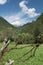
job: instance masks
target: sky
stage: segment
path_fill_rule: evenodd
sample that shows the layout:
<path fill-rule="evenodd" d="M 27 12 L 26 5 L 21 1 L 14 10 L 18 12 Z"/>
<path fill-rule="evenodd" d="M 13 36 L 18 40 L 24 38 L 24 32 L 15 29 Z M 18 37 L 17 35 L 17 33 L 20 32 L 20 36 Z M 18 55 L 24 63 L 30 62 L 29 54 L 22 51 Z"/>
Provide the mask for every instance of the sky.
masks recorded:
<path fill-rule="evenodd" d="M 19 27 L 17 26 L 21 26 L 27 23 L 29 23 L 37 19 L 37 17 L 41 15 L 42 12 L 43 14 L 43 0 L 0 0 L 0 16 L 1 16 L 7 20 L 7 21 L 13 25 Z"/>

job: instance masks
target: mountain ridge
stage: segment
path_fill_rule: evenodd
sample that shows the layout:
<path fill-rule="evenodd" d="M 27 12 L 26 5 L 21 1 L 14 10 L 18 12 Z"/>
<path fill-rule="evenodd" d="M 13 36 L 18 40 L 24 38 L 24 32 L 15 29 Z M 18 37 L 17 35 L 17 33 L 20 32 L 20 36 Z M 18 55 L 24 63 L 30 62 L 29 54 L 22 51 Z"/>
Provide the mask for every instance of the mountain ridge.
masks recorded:
<path fill-rule="evenodd" d="M 41 33 L 43 33 L 43 13 L 35 20 L 37 21 L 34 21 L 27 25 L 24 25 L 21 31 L 21 32 L 28 33 L 32 33 L 33 35 L 33 32 L 36 27 L 38 27 Z"/>

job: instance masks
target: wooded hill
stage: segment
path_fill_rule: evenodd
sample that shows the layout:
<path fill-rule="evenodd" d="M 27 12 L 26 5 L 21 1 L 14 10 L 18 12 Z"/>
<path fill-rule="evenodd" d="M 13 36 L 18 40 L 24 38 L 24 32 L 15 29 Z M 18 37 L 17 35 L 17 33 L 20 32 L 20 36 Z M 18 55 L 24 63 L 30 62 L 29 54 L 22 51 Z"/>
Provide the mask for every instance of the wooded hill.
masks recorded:
<path fill-rule="evenodd" d="M 0 17 L 0 40 L 3 40 L 3 38 L 8 37 L 10 37 L 16 35 L 17 31 L 18 32 L 17 28 L 12 25 L 6 21 L 3 17 Z"/>
<path fill-rule="evenodd" d="M 33 23 L 28 23 L 26 24 L 22 27 L 20 29 L 15 27 L 6 21 L 4 18 L 0 17 L 0 39 L 1 41 L 6 37 L 8 37 L 13 38 L 11 37 L 15 38 L 19 33 L 30 33 L 31 34 L 32 33 L 33 34 L 36 27 L 38 28 L 42 35 L 43 33 L 43 13 L 36 19 L 38 20 L 31 22 Z"/>
<path fill-rule="evenodd" d="M 33 23 L 29 23 L 25 25 L 24 25 L 21 31 L 21 32 L 28 33 L 33 33 L 34 30 L 37 26 L 42 34 L 43 32 L 43 13 L 36 19 L 38 20 L 31 22 Z"/>

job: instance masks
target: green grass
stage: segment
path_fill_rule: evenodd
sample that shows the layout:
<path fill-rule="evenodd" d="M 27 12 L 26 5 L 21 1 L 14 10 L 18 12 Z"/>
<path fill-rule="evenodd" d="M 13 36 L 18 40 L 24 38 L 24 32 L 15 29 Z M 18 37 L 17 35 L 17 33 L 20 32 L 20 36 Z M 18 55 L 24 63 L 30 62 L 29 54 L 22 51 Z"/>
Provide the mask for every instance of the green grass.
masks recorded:
<path fill-rule="evenodd" d="M 0 65 L 5 65 L 5 63 L 8 59 L 13 59 L 14 60 L 14 64 L 13 65 L 43 65 L 43 44 L 39 46 L 39 48 L 36 51 L 35 57 L 31 57 L 31 58 L 27 59 L 32 53 L 29 53 L 26 56 L 23 56 L 27 51 L 29 51 L 32 47 L 26 47 L 22 49 L 14 49 L 8 52 L 5 53 L 2 59 L 3 59 L 2 62 L 0 62 Z M 8 46 L 9 49 L 13 48 L 14 47 L 14 43 L 13 44 L 11 44 Z M 22 47 L 22 45 L 18 45 L 17 48 L 19 48 Z M 21 59 L 18 59 L 19 57 L 21 57 L 22 55 L 23 57 Z M 23 62 L 26 58 L 27 60 L 25 62 Z M 2 45 L 0 44 L 0 49 Z M 17 59 L 17 60 L 16 59 Z"/>

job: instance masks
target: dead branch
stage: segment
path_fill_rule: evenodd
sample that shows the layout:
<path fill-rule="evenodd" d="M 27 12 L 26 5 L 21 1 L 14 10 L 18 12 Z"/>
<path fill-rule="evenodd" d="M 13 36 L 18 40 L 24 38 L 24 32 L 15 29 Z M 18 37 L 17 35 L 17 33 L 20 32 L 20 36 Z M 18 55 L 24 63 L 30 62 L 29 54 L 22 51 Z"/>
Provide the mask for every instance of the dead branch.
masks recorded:
<path fill-rule="evenodd" d="M 10 59 L 4 64 L 7 65 L 12 65 L 14 62 L 15 61 Z"/>
<path fill-rule="evenodd" d="M 6 40 L 5 42 L 4 40 L 4 43 L 1 49 L 0 50 L 0 60 L 1 60 L 4 53 L 4 52 L 8 46 L 10 42 L 10 40 Z"/>

